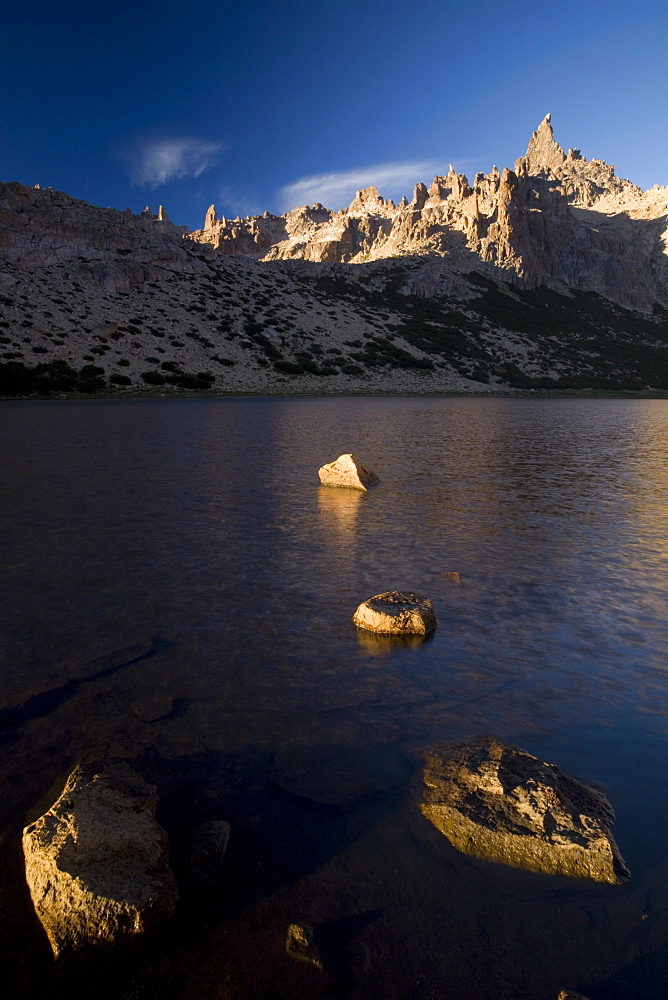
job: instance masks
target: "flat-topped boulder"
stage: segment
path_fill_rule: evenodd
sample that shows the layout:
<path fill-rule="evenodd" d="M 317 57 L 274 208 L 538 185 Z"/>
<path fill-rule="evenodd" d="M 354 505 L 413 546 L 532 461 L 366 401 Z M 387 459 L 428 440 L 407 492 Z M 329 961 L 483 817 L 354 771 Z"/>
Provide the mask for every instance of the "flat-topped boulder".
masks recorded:
<path fill-rule="evenodd" d="M 78 765 L 70 776 L 60 797 L 44 815 L 24 829 L 23 838 L 26 876 L 36 913 L 44 928 L 56 957 L 69 955 L 89 947 L 129 946 L 173 914 L 178 896 L 175 878 L 168 864 L 168 841 L 165 833 L 155 820 L 156 790 L 123 764 Z"/>
<path fill-rule="evenodd" d="M 320 480 L 323 485 L 355 489 L 367 491 L 381 482 L 376 475 L 355 459 L 354 454 L 343 454 L 334 461 L 321 467 L 318 472 Z"/>
<path fill-rule="evenodd" d="M 436 619 L 432 601 L 420 594 L 391 591 L 370 598 L 359 605 L 352 618 L 353 623 L 358 627 L 368 631 L 385 634 L 404 635 L 427 635 L 436 628 Z"/>
<path fill-rule="evenodd" d="M 543 873 L 566 875 L 617 884 L 627 881 L 630 876 L 609 829 L 614 817 L 612 807 L 602 794 L 520 748 L 493 737 L 482 737 L 470 742 L 438 745 L 426 751 L 419 805 L 423 815 L 461 851 L 504 864 Z"/>

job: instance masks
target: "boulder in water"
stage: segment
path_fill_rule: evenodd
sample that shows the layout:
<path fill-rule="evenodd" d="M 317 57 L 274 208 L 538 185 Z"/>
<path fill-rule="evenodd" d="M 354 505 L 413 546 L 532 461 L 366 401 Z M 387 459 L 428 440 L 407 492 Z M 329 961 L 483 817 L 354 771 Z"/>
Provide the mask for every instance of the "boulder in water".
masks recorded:
<path fill-rule="evenodd" d="M 460 851 L 512 866 L 540 872 L 578 877 L 621 885 L 630 877 L 608 828 L 615 817 L 612 808 L 602 794 L 520 748 L 493 737 L 482 737 L 470 742 L 436 746 L 426 751 L 420 806 L 422 812 Z"/>
<path fill-rule="evenodd" d="M 325 465 L 319 469 L 319 477 L 322 484 L 332 486 L 357 489 L 367 491 L 380 483 L 377 476 L 356 460 L 352 454 L 343 454 L 333 462 Z"/>
<path fill-rule="evenodd" d="M 420 594 L 391 591 L 373 597 L 360 604 L 353 616 L 352 621 L 357 627 L 373 632 L 397 635 L 426 635 L 436 628 L 436 620 L 433 605 L 429 599 Z"/>
<path fill-rule="evenodd" d="M 56 957 L 69 955 L 88 947 L 128 946 L 173 915 L 178 896 L 175 878 L 168 864 L 168 844 L 166 834 L 155 820 L 156 789 L 124 765 L 104 763 L 77 766 L 70 776 L 60 797 L 44 815 L 24 829 L 23 838 L 26 876 L 33 903 Z"/>

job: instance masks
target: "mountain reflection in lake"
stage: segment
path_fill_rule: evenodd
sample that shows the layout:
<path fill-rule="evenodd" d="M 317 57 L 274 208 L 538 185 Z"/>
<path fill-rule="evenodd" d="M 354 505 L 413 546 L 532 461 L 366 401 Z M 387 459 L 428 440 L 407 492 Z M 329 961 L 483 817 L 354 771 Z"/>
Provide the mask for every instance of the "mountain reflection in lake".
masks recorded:
<path fill-rule="evenodd" d="M 95 995 L 123 998 L 291 998 L 555 1000 L 560 989 L 574 989 L 595 1000 L 665 997 L 668 978 L 668 640 L 665 611 L 668 558 L 668 400 L 344 398 L 4 402 L 0 430 L 5 487 L 1 521 L 3 580 L 0 936 L 7 996 L 78 995 L 72 979 L 54 980 L 46 941 L 31 909 L 22 869 L 20 829 L 52 803 L 74 763 L 106 757 L 127 757 L 160 788 L 161 820 L 171 835 L 176 868 L 182 843 L 195 824 L 214 817 L 232 821 L 228 882 L 213 895 L 184 893 L 180 916 L 135 963 L 95 980 Z M 410 788 L 421 744 L 495 733 L 603 789 L 618 811 L 614 834 L 634 878 L 622 888 L 540 876 L 463 857 L 417 812 Z M 361 600 L 388 589 L 420 591 L 432 598 L 440 625 L 431 640 L 399 643 L 357 632 L 349 620 Z M 317 467 L 351 450 L 381 477 L 381 486 L 367 495 L 319 487 Z M 285 956 L 286 926 L 297 919 L 314 925 L 328 975 Z"/>

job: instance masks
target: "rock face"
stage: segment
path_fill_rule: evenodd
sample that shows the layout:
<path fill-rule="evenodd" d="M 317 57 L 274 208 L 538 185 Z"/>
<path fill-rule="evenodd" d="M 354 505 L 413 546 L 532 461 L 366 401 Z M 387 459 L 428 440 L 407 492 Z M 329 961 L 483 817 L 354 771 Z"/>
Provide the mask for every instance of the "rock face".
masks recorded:
<path fill-rule="evenodd" d="M 586 878 L 619 885 L 630 877 L 609 830 L 614 816 L 612 808 L 603 795 L 521 749 L 491 736 L 467 743 L 437 746 L 425 754 L 420 810 L 460 851 L 504 864 L 539 872 Z"/>
<path fill-rule="evenodd" d="M 111 292 L 127 292 L 132 286 L 155 280 L 171 272 L 193 273 L 202 267 L 188 252 L 183 238 L 188 229 L 172 225 L 163 206 L 154 217 L 148 208 L 140 214 L 97 207 L 58 191 L 31 187 L 12 182 L 0 185 L 0 246 L 2 257 L 21 270 L 32 271 L 66 262 L 73 267 L 75 280 L 84 285 L 94 283 Z"/>
<path fill-rule="evenodd" d="M 23 842 L 27 880 L 35 909 L 48 937 L 55 957 L 65 956 L 89 947 L 129 945 L 173 915 L 178 896 L 175 878 L 168 864 L 167 836 L 155 820 L 155 789 L 126 767 L 103 764 L 75 767 L 59 799 L 42 817 L 24 829 Z"/>
<path fill-rule="evenodd" d="M 298 207 L 282 216 L 268 215 L 231 220 L 217 219 L 213 207 L 208 210 L 204 229 L 191 234 L 192 239 L 211 244 L 225 254 L 245 254 L 264 260 L 295 259 L 334 263 L 362 263 L 399 256 L 431 256 L 442 274 L 482 269 L 531 290 L 552 279 L 583 290 L 593 290 L 623 305 L 648 310 L 653 302 L 668 303 L 668 260 L 665 253 L 668 230 L 668 187 L 645 192 L 627 180 L 616 177 L 613 167 L 598 159 L 586 160 L 576 148 L 565 152 L 555 139 L 549 114 L 531 137 L 525 156 L 517 160 L 513 168 L 476 175 L 473 183 L 452 168 L 429 185 L 417 183 L 410 203 L 405 198 L 397 205 L 383 198 L 374 186 L 358 191 L 348 208 L 333 212 L 319 205 Z M 422 278 L 414 292 L 431 295 Z"/>
<path fill-rule="evenodd" d="M 352 454 L 345 454 L 338 457 L 334 462 L 327 464 L 320 468 L 318 474 L 322 484 L 332 486 L 357 489 L 367 491 L 380 483 L 377 476 L 356 460 Z"/>
<path fill-rule="evenodd" d="M 354 613 L 352 620 L 355 625 L 366 630 L 386 634 L 411 635 L 426 635 L 436 628 L 436 619 L 432 602 L 427 598 L 419 594 L 392 591 L 377 595 L 362 603 Z"/>

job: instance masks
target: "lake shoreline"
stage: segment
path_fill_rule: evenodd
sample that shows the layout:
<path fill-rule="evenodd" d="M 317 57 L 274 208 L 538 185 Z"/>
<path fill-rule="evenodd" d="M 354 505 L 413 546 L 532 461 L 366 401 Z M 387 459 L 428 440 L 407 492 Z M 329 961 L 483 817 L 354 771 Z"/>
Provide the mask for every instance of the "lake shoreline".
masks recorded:
<path fill-rule="evenodd" d="M 631 390 L 521 390 L 505 386 L 481 391 L 449 390 L 438 391 L 428 390 L 422 392 L 415 390 L 382 390 L 376 389 L 349 391 L 323 389 L 319 391 L 315 390 L 262 392 L 255 389 L 204 393 L 185 390 L 177 390 L 156 392 L 146 391 L 108 392 L 91 394 L 77 393 L 57 393 L 46 395 L 0 396 L 0 402 L 22 401 L 93 400 L 185 399 L 276 398 L 371 398 L 375 397 L 400 398 L 418 397 L 423 398 L 515 398 L 538 399 L 550 398 L 633 399 L 668 399 L 668 390 L 649 390 L 645 391 Z"/>

